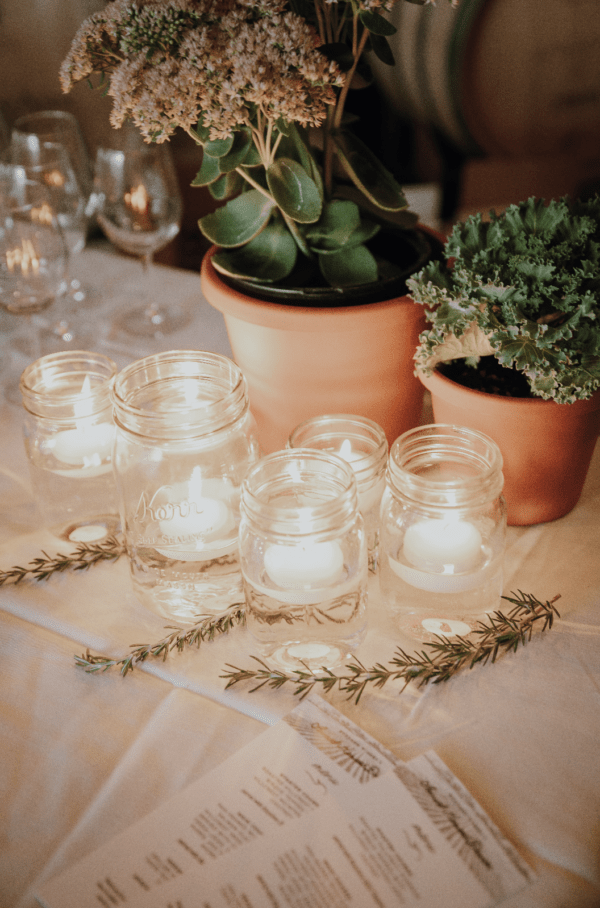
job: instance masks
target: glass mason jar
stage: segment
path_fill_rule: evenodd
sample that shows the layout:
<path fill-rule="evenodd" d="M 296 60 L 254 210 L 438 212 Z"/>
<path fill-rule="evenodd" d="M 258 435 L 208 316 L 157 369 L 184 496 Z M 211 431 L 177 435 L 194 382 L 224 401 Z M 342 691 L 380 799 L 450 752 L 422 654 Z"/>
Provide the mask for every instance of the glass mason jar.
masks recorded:
<path fill-rule="evenodd" d="M 336 455 L 308 449 L 279 451 L 266 457 L 249 472 L 242 487 L 240 533 L 240 555 L 246 601 L 247 626 L 262 658 L 269 664 L 280 669 L 317 671 L 323 667 L 331 668 L 343 662 L 365 638 L 367 622 L 367 553 L 363 519 L 358 509 L 356 478 L 350 466 Z"/>
<path fill-rule="evenodd" d="M 25 445 L 33 486 L 45 526 L 59 537 L 74 542 L 89 542 L 103 539 L 119 529 L 117 497 L 112 467 L 114 428 L 110 393 L 117 370 L 116 364 L 105 355 L 84 351 L 66 351 L 41 357 L 26 368 L 21 376 L 20 388 L 25 414 L 23 428 Z"/>
<path fill-rule="evenodd" d="M 292 448 L 306 447 L 336 453 L 349 463 L 355 474 L 357 482 L 359 509 L 364 519 L 368 553 L 369 569 L 374 573 L 377 569 L 380 515 L 380 505 L 385 485 L 385 476 L 388 454 L 388 443 L 383 429 L 375 422 L 367 418 L 355 415 L 335 414 L 308 419 L 295 428 L 289 437 L 288 446 Z"/>
<path fill-rule="evenodd" d="M 249 410 L 246 380 L 237 366 L 226 357 L 208 352 L 172 351 L 144 358 L 126 367 L 118 376 L 112 393 L 116 426 L 115 472 L 134 590 L 141 603 L 161 616 L 183 622 L 193 622 L 199 613 L 218 614 L 243 599 L 238 553 L 239 500 L 241 483 L 247 471 L 260 457 L 254 422 Z"/>
<path fill-rule="evenodd" d="M 466 636 L 486 613 L 499 607 L 502 590 L 502 568 L 506 529 L 506 506 L 501 494 L 503 485 L 502 456 L 496 444 L 481 432 L 461 427 L 440 424 L 420 427 L 404 433 L 391 445 L 386 486 L 381 508 L 380 585 L 382 596 L 404 633 L 420 641 L 431 642 L 437 637 Z"/>

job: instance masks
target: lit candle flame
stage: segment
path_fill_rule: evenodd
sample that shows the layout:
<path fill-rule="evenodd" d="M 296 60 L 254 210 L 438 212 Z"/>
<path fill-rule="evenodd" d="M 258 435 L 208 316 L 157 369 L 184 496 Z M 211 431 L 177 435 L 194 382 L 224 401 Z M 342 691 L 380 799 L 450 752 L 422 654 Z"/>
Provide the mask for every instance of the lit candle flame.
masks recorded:
<path fill-rule="evenodd" d="M 51 207 L 46 201 L 39 208 L 35 206 L 32 210 L 32 221 L 45 225 L 51 224 L 53 220 L 53 212 Z"/>
<path fill-rule="evenodd" d="M 40 266 L 40 262 L 32 242 L 28 239 L 23 239 L 21 243 L 21 247 L 16 247 L 11 250 L 7 250 L 6 255 L 7 266 L 10 272 L 14 272 L 20 269 L 23 276 L 29 276 L 30 272 L 34 276 L 39 274 Z"/>
<path fill-rule="evenodd" d="M 344 440 L 341 446 L 339 454 L 343 459 L 347 460 L 351 457 L 352 453 L 352 448 L 351 443 L 349 439 L 344 439 Z"/>
<path fill-rule="evenodd" d="M 48 186 L 61 188 L 65 183 L 65 179 L 63 174 L 58 170 L 53 170 L 46 173 L 44 177 L 45 182 Z"/>
<path fill-rule="evenodd" d="M 91 383 L 89 375 L 86 375 L 82 384 L 80 392 L 80 399 L 74 402 L 74 411 L 77 417 L 88 417 L 93 410 L 93 401 L 88 399 L 91 394 Z M 82 428 L 81 424 L 77 422 L 77 427 Z M 85 423 L 83 423 L 83 427 L 85 427 Z"/>
<path fill-rule="evenodd" d="M 142 215 L 147 214 L 149 205 L 149 197 L 144 185 L 140 184 L 129 192 L 125 193 L 125 202 L 133 211 Z"/>

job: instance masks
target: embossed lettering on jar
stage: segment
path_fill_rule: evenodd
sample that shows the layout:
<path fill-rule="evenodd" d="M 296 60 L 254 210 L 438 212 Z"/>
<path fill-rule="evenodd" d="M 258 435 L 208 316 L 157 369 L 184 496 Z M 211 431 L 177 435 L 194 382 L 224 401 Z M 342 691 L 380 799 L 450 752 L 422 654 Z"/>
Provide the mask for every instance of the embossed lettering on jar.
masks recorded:
<path fill-rule="evenodd" d="M 144 358 L 125 368 L 116 380 L 113 397 L 116 427 L 115 469 L 134 590 L 141 603 L 162 616 L 182 622 L 193 622 L 199 613 L 219 614 L 243 598 L 238 553 L 239 500 L 241 483 L 247 471 L 260 457 L 253 418 L 249 410 L 246 380 L 236 365 L 224 356 L 204 352 L 174 351 Z"/>

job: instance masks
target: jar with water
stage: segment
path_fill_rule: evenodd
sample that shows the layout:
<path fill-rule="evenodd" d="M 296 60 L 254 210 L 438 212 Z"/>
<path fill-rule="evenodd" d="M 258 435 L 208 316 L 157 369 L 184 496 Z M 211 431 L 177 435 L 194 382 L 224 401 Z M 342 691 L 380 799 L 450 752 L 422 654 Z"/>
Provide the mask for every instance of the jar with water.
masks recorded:
<path fill-rule="evenodd" d="M 245 479 L 242 491 L 240 533 L 240 555 L 246 601 L 247 626 L 260 656 L 273 667 L 286 670 L 318 671 L 323 667 L 332 668 L 344 661 L 364 639 L 367 626 L 367 588 L 368 566 L 364 522 L 359 510 L 356 478 L 349 464 L 334 454 L 308 449 L 279 451 L 268 456 L 253 468 Z"/>
<path fill-rule="evenodd" d="M 243 599 L 238 552 L 239 501 L 242 479 L 260 456 L 254 421 L 249 410 L 246 380 L 237 366 L 226 357 L 206 352 L 172 351 L 141 359 L 122 370 L 114 384 L 113 399 L 116 428 L 115 471 L 134 590 L 141 603 L 161 616 L 191 624 L 199 614 L 220 614 Z"/>
<path fill-rule="evenodd" d="M 383 599 L 394 615 L 401 630 L 414 639 L 426 642 L 470 634 L 485 614 L 499 608 L 502 592 L 502 568 L 506 529 L 506 506 L 503 496 L 502 457 L 498 446 L 483 433 L 458 426 L 438 424 L 420 427 L 404 433 L 391 446 L 381 513 L 380 564 L 380 586 Z"/>
<path fill-rule="evenodd" d="M 310 418 L 296 427 L 290 435 L 288 442 L 290 448 L 308 447 L 335 453 L 350 464 L 356 476 L 359 508 L 364 520 L 367 542 L 369 568 L 373 573 L 377 571 L 381 498 L 385 487 L 385 475 L 388 456 L 388 443 L 383 429 L 375 422 L 365 417 L 351 414 L 334 414 Z"/>
<path fill-rule="evenodd" d="M 65 351 L 42 357 L 31 364 L 21 373 L 20 388 L 25 414 L 23 425 L 25 447 L 34 491 L 44 525 L 55 535 L 70 542 L 99 542 L 119 529 L 118 505 L 112 465 L 114 430 L 111 400 L 111 388 L 117 372 L 116 364 L 105 355 L 84 351 Z"/>

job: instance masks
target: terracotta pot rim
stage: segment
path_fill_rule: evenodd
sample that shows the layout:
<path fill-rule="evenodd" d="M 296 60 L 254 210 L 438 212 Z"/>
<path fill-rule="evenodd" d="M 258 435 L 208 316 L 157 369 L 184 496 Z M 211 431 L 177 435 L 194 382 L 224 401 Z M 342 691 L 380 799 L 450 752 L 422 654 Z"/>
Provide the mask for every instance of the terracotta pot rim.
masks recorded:
<path fill-rule="evenodd" d="M 388 316 L 391 324 L 396 321 L 398 310 L 419 305 L 409 296 L 398 297 L 386 301 L 348 306 L 322 307 L 289 305 L 268 302 L 245 295 L 231 288 L 223 282 L 210 260 L 212 249 L 202 258 L 201 279 L 210 285 L 210 304 L 225 316 L 233 317 L 252 324 L 287 329 L 293 327 L 298 330 L 315 331 L 317 323 L 319 332 L 327 331 L 334 332 L 339 330 L 340 319 L 347 324 L 352 321 L 356 330 L 368 330 L 370 323 L 375 315 Z"/>
<path fill-rule="evenodd" d="M 578 400 L 571 404 L 562 404 L 555 401 L 539 398 L 520 398 L 503 396 L 469 388 L 451 379 L 435 370 L 432 374 L 428 376 L 418 372 L 418 378 L 427 390 L 445 399 L 458 393 L 472 396 L 480 401 L 487 401 L 490 406 L 501 408 L 510 407 L 514 410 L 526 411 L 547 409 L 551 407 L 572 409 L 588 409 L 592 411 L 600 408 L 600 390 L 596 391 L 590 398 L 583 400 Z"/>
<path fill-rule="evenodd" d="M 396 321 L 398 309 L 416 306 L 411 296 L 407 294 L 381 301 L 361 304 L 323 307 L 294 305 L 276 302 L 271 302 L 247 295 L 227 284 L 212 265 L 211 258 L 217 250 L 217 246 L 212 246 L 203 257 L 201 269 L 201 280 L 211 284 L 210 303 L 225 315 L 234 317 L 256 325 L 269 325 L 275 328 L 287 328 L 292 324 L 298 329 L 313 330 L 317 319 L 319 324 L 319 331 L 338 331 L 339 319 L 344 318 L 346 324 L 351 317 L 357 329 L 363 330 L 368 328 L 371 317 L 376 314 L 388 313 L 391 323 Z M 443 242 L 445 238 L 434 229 L 418 225 L 421 229 Z"/>

